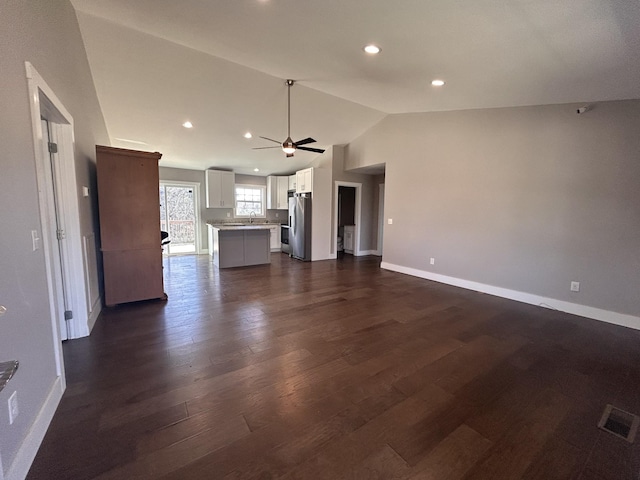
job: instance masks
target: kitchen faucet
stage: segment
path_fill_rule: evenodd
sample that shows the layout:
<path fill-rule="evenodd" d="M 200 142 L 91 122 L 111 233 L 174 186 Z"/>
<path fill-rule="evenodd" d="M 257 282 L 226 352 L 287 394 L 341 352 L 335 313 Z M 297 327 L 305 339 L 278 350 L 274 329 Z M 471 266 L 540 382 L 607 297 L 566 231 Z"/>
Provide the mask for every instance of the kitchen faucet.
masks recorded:
<path fill-rule="evenodd" d="M 254 219 L 256 215 L 254 211 L 251 211 L 249 215 L 249 223 L 251 224 L 253 223 L 253 219 Z M 253 214 L 253 218 L 252 216 Z"/>

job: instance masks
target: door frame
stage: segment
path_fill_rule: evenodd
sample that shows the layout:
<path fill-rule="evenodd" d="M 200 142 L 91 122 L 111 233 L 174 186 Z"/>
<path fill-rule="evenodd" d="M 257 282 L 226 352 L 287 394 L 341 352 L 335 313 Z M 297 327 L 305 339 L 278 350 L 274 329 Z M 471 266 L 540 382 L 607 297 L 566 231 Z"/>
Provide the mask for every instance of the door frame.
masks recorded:
<path fill-rule="evenodd" d="M 180 181 L 166 180 L 160 179 L 159 184 L 161 185 L 193 188 L 194 192 L 195 227 L 195 254 L 203 254 L 202 248 L 201 233 L 202 232 L 201 225 L 200 206 L 199 202 L 200 198 L 200 185 L 198 182 Z"/>
<path fill-rule="evenodd" d="M 74 317 L 67 321 L 69 338 L 77 338 L 89 335 L 88 312 L 85 260 L 83 256 L 84 248 L 81 232 L 78 199 L 79 195 L 76 176 L 74 151 L 75 147 L 73 118 L 53 91 L 30 63 L 25 61 L 32 126 L 34 151 L 42 236 L 42 244 L 45 261 L 57 372 L 64 382 L 64 368 L 61 349 L 62 334 L 56 306 L 63 302 L 61 280 L 55 275 L 54 262 L 61 261 L 58 249 L 55 228 L 55 213 L 51 209 L 52 182 L 55 181 L 64 225 L 65 237 L 61 245 L 63 251 L 61 267 L 66 273 L 68 298 Z M 50 123 L 54 137 L 58 142 L 59 173 L 54 180 L 50 174 L 51 166 L 42 126 L 41 117 L 46 118 Z"/>
<path fill-rule="evenodd" d="M 338 201 L 339 187 L 352 187 L 356 189 L 355 213 L 354 246 L 354 251 L 353 255 L 357 256 L 361 255 L 360 244 L 361 218 L 362 183 L 349 182 L 343 181 L 334 181 L 334 201 L 333 224 L 333 238 L 332 242 L 334 254 L 337 256 L 337 243 L 338 221 Z"/>
<path fill-rule="evenodd" d="M 384 218 L 385 188 L 385 184 L 379 184 L 378 201 L 378 224 L 377 251 L 377 256 L 383 256 L 383 246 L 384 224 Z"/>

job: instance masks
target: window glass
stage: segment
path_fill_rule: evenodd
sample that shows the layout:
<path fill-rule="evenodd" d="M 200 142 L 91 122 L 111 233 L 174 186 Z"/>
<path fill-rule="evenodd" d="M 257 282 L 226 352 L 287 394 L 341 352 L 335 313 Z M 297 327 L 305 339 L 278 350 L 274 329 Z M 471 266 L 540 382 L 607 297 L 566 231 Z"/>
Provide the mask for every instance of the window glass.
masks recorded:
<path fill-rule="evenodd" d="M 242 185 L 236 185 L 235 190 L 235 217 L 247 217 L 254 213 L 256 217 L 265 217 L 265 195 L 266 187 L 262 186 Z"/>

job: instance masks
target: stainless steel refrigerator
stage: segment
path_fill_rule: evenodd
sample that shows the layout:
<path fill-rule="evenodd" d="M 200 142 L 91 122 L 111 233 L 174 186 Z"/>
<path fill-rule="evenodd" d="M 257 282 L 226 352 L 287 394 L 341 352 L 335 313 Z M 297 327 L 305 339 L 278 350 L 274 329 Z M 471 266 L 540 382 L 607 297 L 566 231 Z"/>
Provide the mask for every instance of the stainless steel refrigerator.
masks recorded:
<path fill-rule="evenodd" d="M 311 197 L 301 194 L 289 198 L 289 242 L 291 250 L 290 255 L 291 257 L 305 261 L 311 261 Z"/>

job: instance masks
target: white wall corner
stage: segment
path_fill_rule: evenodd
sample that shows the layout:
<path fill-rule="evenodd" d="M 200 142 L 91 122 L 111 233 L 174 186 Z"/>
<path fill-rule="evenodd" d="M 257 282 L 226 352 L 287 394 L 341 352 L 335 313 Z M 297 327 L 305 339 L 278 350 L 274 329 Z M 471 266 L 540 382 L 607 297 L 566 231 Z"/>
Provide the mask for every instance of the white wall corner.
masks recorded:
<path fill-rule="evenodd" d="M 567 313 L 633 329 L 640 330 L 640 317 L 615 312 L 541 296 L 480 283 L 447 276 L 394 264 L 382 261 L 381 268 L 409 275 L 492 295 L 546 308 L 550 308 Z"/>
<path fill-rule="evenodd" d="M 65 387 L 61 377 L 57 377 L 53 383 L 48 395 L 19 449 L 17 454 L 11 465 L 7 469 L 5 480 L 21 480 L 25 479 L 38 451 L 64 392 Z"/>

